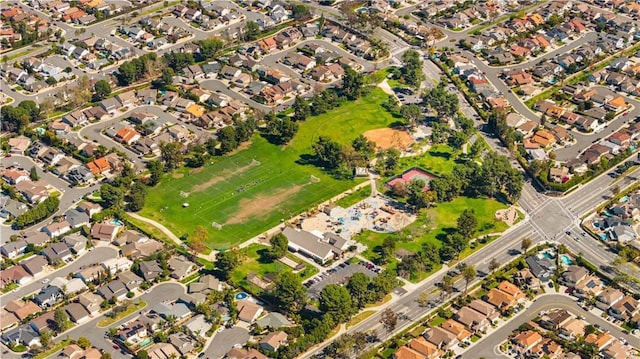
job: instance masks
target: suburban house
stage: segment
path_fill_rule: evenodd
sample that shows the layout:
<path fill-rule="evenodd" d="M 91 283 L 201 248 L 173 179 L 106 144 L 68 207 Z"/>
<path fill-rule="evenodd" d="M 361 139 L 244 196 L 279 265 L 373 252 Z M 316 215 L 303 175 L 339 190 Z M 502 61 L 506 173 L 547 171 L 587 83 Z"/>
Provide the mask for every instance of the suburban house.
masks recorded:
<path fill-rule="evenodd" d="M 90 315 L 94 315 L 99 313 L 101 304 L 104 299 L 99 296 L 90 292 L 81 294 L 78 298 L 78 301 L 87 311 Z"/>
<path fill-rule="evenodd" d="M 14 259 L 23 254 L 24 254 L 28 243 L 24 240 L 17 240 L 17 241 L 5 243 L 4 245 L 0 246 L 0 254 L 10 259 Z"/>
<path fill-rule="evenodd" d="M 63 299 L 63 293 L 58 287 L 52 286 L 47 286 L 49 287 L 42 288 L 40 292 L 33 298 L 33 302 L 40 306 L 41 308 L 45 308 L 50 307 L 56 304 Z"/>
<path fill-rule="evenodd" d="M 163 271 L 162 269 L 156 261 L 143 261 L 139 263 L 139 271 L 145 281 L 149 281 L 150 282 L 154 281 L 157 277 L 161 275 Z"/>
<path fill-rule="evenodd" d="M 237 308 L 239 312 L 238 317 L 241 321 L 251 324 L 256 321 L 258 317 L 262 314 L 263 310 L 264 310 L 262 306 L 246 300 L 237 301 Z"/>
<path fill-rule="evenodd" d="M 470 330 L 473 332 L 484 332 L 491 323 L 484 315 L 468 307 L 463 307 L 454 315 L 454 319 L 459 322 L 463 324 Z"/>
<path fill-rule="evenodd" d="M 125 298 L 128 291 L 126 287 L 122 281 L 118 280 L 114 280 L 99 288 L 96 292 L 105 299 L 110 300 L 114 298 L 117 300 L 121 300 Z"/>
<path fill-rule="evenodd" d="M 92 238 L 100 240 L 111 241 L 116 237 L 119 231 L 123 227 L 115 225 L 106 223 L 97 223 L 92 226 L 91 230 L 91 234 Z"/>
<path fill-rule="evenodd" d="M 45 266 L 49 264 L 47 260 L 44 256 L 40 255 L 35 255 L 31 257 L 20 262 L 20 264 L 24 270 L 30 274 L 31 276 L 35 276 L 43 272 Z"/>
<path fill-rule="evenodd" d="M 288 336 L 285 332 L 281 331 L 275 331 L 277 332 L 272 332 L 267 335 L 258 342 L 258 344 L 261 349 L 273 352 L 277 351 L 280 346 L 285 344 Z"/>
<path fill-rule="evenodd" d="M 196 265 L 183 256 L 175 256 L 170 258 L 167 262 L 171 270 L 171 277 L 180 280 L 184 278 L 196 268 Z"/>
<path fill-rule="evenodd" d="M 42 232 L 46 233 L 48 235 L 52 238 L 57 237 L 71 230 L 71 226 L 69 222 L 65 220 L 58 222 L 54 222 L 42 228 Z"/>
<path fill-rule="evenodd" d="M 55 264 L 62 263 L 71 259 L 72 258 L 72 254 L 69 248 L 65 243 L 61 242 L 57 242 L 45 248 L 40 253 L 46 257 L 50 264 Z"/>
<path fill-rule="evenodd" d="M 63 307 L 66 312 L 71 320 L 77 324 L 81 324 L 90 319 L 90 313 L 79 303 L 71 303 Z"/>

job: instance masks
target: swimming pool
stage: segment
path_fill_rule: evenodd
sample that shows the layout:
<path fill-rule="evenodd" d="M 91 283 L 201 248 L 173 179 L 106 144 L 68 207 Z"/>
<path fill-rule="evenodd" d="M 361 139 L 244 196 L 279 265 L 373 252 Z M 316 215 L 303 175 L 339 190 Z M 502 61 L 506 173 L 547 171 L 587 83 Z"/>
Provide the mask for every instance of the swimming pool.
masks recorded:
<path fill-rule="evenodd" d="M 236 300 L 243 300 L 247 298 L 248 296 L 248 294 L 244 292 L 240 292 L 236 294 L 235 297 Z"/>
<path fill-rule="evenodd" d="M 543 257 L 544 257 L 548 259 L 553 259 L 554 257 L 551 253 L 547 252 L 544 252 L 542 253 Z"/>
<path fill-rule="evenodd" d="M 573 264 L 573 262 L 569 256 L 565 254 L 560 257 L 560 259 L 564 265 L 569 265 Z"/>
<path fill-rule="evenodd" d="M 122 226 L 124 223 L 120 220 L 115 218 L 110 221 L 110 224 L 118 226 Z"/>

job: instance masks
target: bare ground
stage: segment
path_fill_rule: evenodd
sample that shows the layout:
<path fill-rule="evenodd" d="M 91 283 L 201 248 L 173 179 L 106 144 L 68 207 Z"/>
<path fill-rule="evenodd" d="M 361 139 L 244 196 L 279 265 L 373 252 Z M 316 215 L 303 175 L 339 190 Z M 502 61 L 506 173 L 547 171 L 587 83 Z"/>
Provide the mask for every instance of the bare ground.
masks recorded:
<path fill-rule="evenodd" d="M 377 147 L 384 150 L 394 148 L 402 151 L 407 149 L 414 141 L 407 131 L 388 128 L 382 128 L 367 131 L 363 134 L 366 138 L 375 143 Z"/>
<path fill-rule="evenodd" d="M 266 213 L 264 209 L 276 207 L 290 196 L 294 195 L 302 189 L 303 185 L 298 185 L 288 188 L 279 190 L 273 194 L 269 195 L 261 194 L 255 197 L 242 199 L 239 204 L 239 210 L 225 224 L 227 225 L 244 223 L 248 220 L 254 217 L 259 217 Z"/>
<path fill-rule="evenodd" d="M 228 169 L 220 173 L 206 182 L 195 186 L 192 189 L 191 193 L 204 191 L 214 185 L 231 177 L 236 176 L 246 171 L 252 167 L 256 166 L 257 164 L 252 162 L 244 166 L 240 167 L 236 169 Z"/>

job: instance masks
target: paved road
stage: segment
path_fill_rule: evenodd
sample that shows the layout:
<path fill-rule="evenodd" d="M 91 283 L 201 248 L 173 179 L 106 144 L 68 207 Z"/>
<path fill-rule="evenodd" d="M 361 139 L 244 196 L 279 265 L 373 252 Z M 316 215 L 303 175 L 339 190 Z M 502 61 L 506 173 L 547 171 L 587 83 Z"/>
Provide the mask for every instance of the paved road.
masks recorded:
<path fill-rule="evenodd" d="M 570 312 L 576 316 L 584 316 L 587 323 L 592 324 L 597 324 L 604 328 L 609 330 L 610 334 L 617 338 L 622 337 L 626 339 L 629 344 L 637 348 L 640 347 L 640 339 L 635 336 L 623 333 L 621 328 L 590 312 L 585 311 L 579 307 L 574 298 L 566 295 L 558 294 L 547 294 L 539 297 L 524 311 L 515 316 L 507 323 L 502 325 L 495 331 L 489 335 L 484 337 L 466 350 L 462 355 L 462 359 L 475 359 L 481 357 L 489 358 L 508 357 L 501 354 L 498 349 L 500 344 L 515 330 L 521 325 L 528 322 L 537 316 L 540 311 L 546 311 L 554 309 L 564 309 Z"/>
<path fill-rule="evenodd" d="M 90 251 L 88 251 L 72 262 L 65 266 L 55 271 L 43 276 L 39 276 L 30 283 L 19 287 L 17 290 L 0 296 L 0 301 L 3 306 L 10 301 L 22 298 L 39 291 L 43 287 L 42 280 L 46 278 L 51 280 L 57 277 L 65 277 L 70 273 L 78 272 L 83 267 L 100 263 L 118 256 L 118 251 L 112 247 L 98 247 Z"/>
<path fill-rule="evenodd" d="M 71 207 L 81 199 L 85 195 L 99 189 L 99 185 L 95 185 L 87 187 L 72 187 L 65 181 L 54 175 L 49 172 L 43 172 L 35 162 L 30 157 L 13 155 L 9 158 L 4 157 L 0 159 L 0 165 L 6 167 L 14 165 L 20 166 L 27 170 L 34 166 L 38 167 L 38 171 L 40 178 L 47 180 L 52 186 L 63 192 L 60 198 L 60 204 L 59 209 L 55 214 L 61 214 Z M 22 230 L 14 230 L 10 227 L 5 225 L 0 225 L 0 243 L 8 242 L 11 235 L 18 234 L 22 232 L 39 231 L 44 224 L 40 223 Z"/>
<path fill-rule="evenodd" d="M 519 205 L 524 208 L 539 208 L 522 222 L 513 227 L 499 239 L 466 258 L 463 262 L 476 266 L 478 272 L 489 273 L 488 265 L 492 258 L 503 264 L 512 260 L 519 254 L 520 244 L 523 238 L 528 237 L 536 243 L 543 241 L 558 241 L 563 242 L 583 253 L 584 257 L 597 266 L 610 265 L 615 254 L 597 249 L 587 249 L 593 247 L 597 241 L 588 237 L 578 242 L 564 238 L 564 232 L 568 230 L 576 230 L 576 221 L 601 203 L 604 195 L 610 195 L 609 188 L 613 181 L 610 177 L 603 175 L 576 190 L 569 195 L 561 199 L 545 197 L 537 193 L 530 184 L 526 183 Z M 407 294 L 389 303 L 388 308 L 406 314 L 410 321 L 401 321 L 392 335 L 384 334 L 380 337 L 383 341 L 399 332 L 420 318 L 426 315 L 427 311 L 419 306 L 416 300 L 421 292 L 431 293 L 446 273 L 446 269 L 440 271 L 418 285 Z M 379 324 L 381 311 L 346 331 L 350 333 L 357 331 L 366 331 L 377 328 L 378 333 L 386 333 Z M 304 357 L 306 358 L 318 353 L 325 347 L 321 346 L 309 352 Z M 619 184 L 622 188 L 632 184 L 630 180 Z M 634 177 L 640 175 L 640 168 L 629 175 Z M 456 285 L 460 289 L 464 284 L 459 280 Z M 568 207 L 572 208 L 574 212 L 569 212 Z M 576 247 L 576 242 L 580 247 Z"/>

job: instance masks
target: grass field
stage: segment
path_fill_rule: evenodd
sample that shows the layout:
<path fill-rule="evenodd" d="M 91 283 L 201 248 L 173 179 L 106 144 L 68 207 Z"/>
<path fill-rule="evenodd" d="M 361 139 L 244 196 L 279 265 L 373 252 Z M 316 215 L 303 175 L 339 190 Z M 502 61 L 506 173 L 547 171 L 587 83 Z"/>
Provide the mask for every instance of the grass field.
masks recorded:
<path fill-rule="evenodd" d="M 267 250 L 269 247 L 265 245 L 257 244 L 250 244 L 245 251 L 246 256 L 241 265 L 239 266 L 233 271 L 232 276 L 233 281 L 238 284 L 247 286 L 251 284 L 246 281 L 246 277 L 249 273 L 253 272 L 262 277 L 266 274 L 271 273 L 278 273 L 284 271 L 290 271 L 293 269 L 278 261 L 268 262 L 263 259 L 262 252 Z M 299 273 L 302 281 L 308 278 L 312 275 L 318 272 L 318 269 L 311 265 L 307 264 L 305 269 Z M 302 263 L 303 261 L 288 252 L 287 257 L 298 263 Z"/>
<path fill-rule="evenodd" d="M 443 239 L 457 226 L 457 219 L 464 209 L 470 208 L 474 209 L 478 222 L 478 230 L 475 236 L 481 236 L 487 234 L 506 230 L 508 226 L 503 222 L 495 221 L 495 212 L 499 209 L 507 208 L 506 205 L 495 200 L 483 198 L 459 197 L 450 202 L 441 203 L 434 207 L 420 213 L 418 219 L 401 232 L 401 239 L 396 242 L 396 248 L 408 250 L 415 253 L 420 250 L 423 243 L 431 243 L 440 249 Z M 379 255 L 375 251 L 376 247 L 381 245 L 388 234 L 367 231 L 354 238 L 369 247 L 362 255 L 375 263 Z M 407 278 L 413 282 L 418 282 L 426 277 L 431 273 L 421 273 L 417 277 Z M 385 266 L 390 269 L 395 269 L 397 262 L 395 258 Z M 469 255 L 474 250 L 467 248 L 461 254 L 461 258 Z M 407 234 L 411 234 L 412 239 L 405 239 Z M 432 271 L 436 271 L 442 267 L 437 266 Z"/>
<path fill-rule="evenodd" d="M 352 187 L 359 182 L 350 180 L 337 180 L 313 165 L 304 163 L 312 154 L 311 144 L 322 134 L 347 145 L 357 136 L 367 130 L 386 127 L 396 120 L 381 107 L 388 96 L 375 87 L 367 96 L 353 102 L 348 102 L 328 113 L 310 118 L 300 125 L 299 131 L 289 145 L 282 147 L 270 144 L 263 138 L 256 135 L 248 147 L 228 156 L 215 158 L 213 163 L 197 170 L 182 168 L 164 177 L 159 185 L 149 191 L 145 207 L 139 214 L 160 222 L 179 236 L 192 233 L 197 225 L 202 225 L 210 231 L 207 246 L 213 249 L 229 248 L 263 232 L 284 220 Z M 182 203 L 190 204 L 184 209 Z"/>
<path fill-rule="evenodd" d="M 438 176 L 450 173 L 456 163 L 455 159 L 457 154 L 456 151 L 446 144 L 440 144 L 432 147 L 425 153 L 419 156 L 401 158 L 397 167 L 404 170 L 413 167 L 420 167 Z"/>

